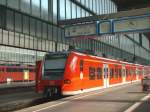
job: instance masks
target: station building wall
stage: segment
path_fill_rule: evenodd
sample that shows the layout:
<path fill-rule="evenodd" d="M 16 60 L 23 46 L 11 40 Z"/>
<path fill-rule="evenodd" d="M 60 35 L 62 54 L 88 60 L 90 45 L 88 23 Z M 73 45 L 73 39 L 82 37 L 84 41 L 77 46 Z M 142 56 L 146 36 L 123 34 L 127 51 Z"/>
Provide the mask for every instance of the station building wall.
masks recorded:
<path fill-rule="evenodd" d="M 119 41 L 123 42 L 127 41 L 128 46 L 133 46 L 129 40 L 120 40 L 118 35 L 108 37 L 106 36 L 107 39 L 101 40 L 99 41 L 91 39 L 66 39 L 64 35 L 64 29 L 57 24 L 59 19 L 66 19 L 79 18 L 89 16 L 91 16 L 91 14 L 68 0 L 15 0 L 15 2 L 12 0 L 1 0 L 0 3 L 0 45 L 5 46 L 5 49 L 9 49 L 9 47 L 18 47 L 19 49 L 11 50 L 18 54 L 24 54 L 21 49 L 28 49 L 23 52 L 27 52 L 28 56 L 26 57 L 32 57 L 32 54 L 37 55 L 39 51 L 39 58 L 40 56 L 40 52 L 51 52 L 67 50 L 70 44 L 81 48 L 93 50 L 99 52 L 116 57 L 130 59 L 133 55 L 133 49 L 127 50 L 128 48 L 122 47 L 126 44 L 119 44 Z M 88 8 L 98 14 L 102 14 L 117 13 L 117 7 L 115 3 L 110 0 L 77 0 Z M 11 58 L 10 56 L 10 60 L 14 60 L 17 59 L 21 60 L 23 58 Z M 32 58 L 28 60 L 26 58 L 24 62 L 31 60 Z M 124 52 L 119 48 L 123 48 Z M 141 48 L 142 52 L 146 52 Z M 146 59 L 148 57 L 141 57 Z M 17 52 L 20 48 L 20 52 Z M 11 54 L 13 52 L 8 52 Z M 32 51 L 33 53 L 29 52 Z M 5 53 L 0 53 L 3 54 Z"/>

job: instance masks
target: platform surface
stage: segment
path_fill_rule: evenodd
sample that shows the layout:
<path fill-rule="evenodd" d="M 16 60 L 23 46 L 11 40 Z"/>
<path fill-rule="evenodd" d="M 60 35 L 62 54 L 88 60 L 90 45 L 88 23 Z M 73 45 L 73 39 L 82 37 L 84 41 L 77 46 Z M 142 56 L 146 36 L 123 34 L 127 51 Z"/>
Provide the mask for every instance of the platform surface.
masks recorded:
<path fill-rule="evenodd" d="M 150 112 L 150 97 L 148 100 L 144 102 L 133 111 L 134 112 Z"/>
<path fill-rule="evenodd" d="M 27 112 L 31 111 L 38 112 L 124 112 L 134 104 L 138 102 L 140 102 L 143 103 L 133 112 L 138 112 L 142 109 L 142 112 L 147 112 L 147 109 L 143 109 L 149 106 L 143 107 L 146 105 L 149 105 L 150 101 L 142 102 L 141 101 L 141 99 L 149 94 L 149 92 L 145 93 L 141 91 L 141 87 L 140 83 L 133 83 L 131 84 L 125 85 L 109 88 L 95 91 L 78 95 L 68 97 L 54 101 L 43 104 L 21 110 L 18 111 L 23 112 Z M 143 104 L 144 106 L 142 106 Z"/>

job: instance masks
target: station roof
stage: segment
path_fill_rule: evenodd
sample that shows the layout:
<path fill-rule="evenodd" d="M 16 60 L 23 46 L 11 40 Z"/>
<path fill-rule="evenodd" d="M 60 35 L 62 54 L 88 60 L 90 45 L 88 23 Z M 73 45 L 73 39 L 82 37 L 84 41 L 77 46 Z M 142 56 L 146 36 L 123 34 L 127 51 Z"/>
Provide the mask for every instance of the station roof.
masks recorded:
<path fill-rule="evenodd" d="M 92 10 L 80 2 L 80 0 L 69 0 L 74 3 L 91 14 L 92 16 L 80 18 L 71 19 L 69 20 L 64 20 L 58 21 L 59 25 L 63 25 L 78 24 L 78 23 L 94 21 L 101 19 L 110 19 L 122 17 L 135 16 L 145 14 L 150 12 L 150 0 L 111 0 L 117 5 L 118 11 L 117 13 L 105 14 L 101 15 L 97 15 L 95 11 Z M 146 34 L 144 31 L 144 35 L 146 35 L 146 36 L 149 40 L 150 42 L 150 32 L 146 32 Z"/>
<path fill-rule="evenodd" d="M 117 4 L 118 8 L 118 11 L 122 11 L 127 10 L 136 9 L 150 7 L 150 0 L 111 0 L 113 1 Z M 150 32 L 146 32 L 148 33 L 144 33 L 147 37 L 149 40 L 150 42 Z"/>
<path fill-rule="evenodd" d="M 118 11 L 122 11 L 127 10 L 136 9 L 150 7 L 150 0 L 111 0 L 113 1 L 117 4 L 118 8 Z M 150 32 L 146 32 L 148 33 L 144 33 L 147 37 L 149 40 L 150 42 Z M 150 13 L 150 8 L 149 11 Z"/>
<path fill-rule="evenodd" d="M 118 11 L 127 10 L 141 8 L 149 7 L 150 5 L 150 0 L 111 0 L 113 1 L 117 4 L 118 8 Z"/>

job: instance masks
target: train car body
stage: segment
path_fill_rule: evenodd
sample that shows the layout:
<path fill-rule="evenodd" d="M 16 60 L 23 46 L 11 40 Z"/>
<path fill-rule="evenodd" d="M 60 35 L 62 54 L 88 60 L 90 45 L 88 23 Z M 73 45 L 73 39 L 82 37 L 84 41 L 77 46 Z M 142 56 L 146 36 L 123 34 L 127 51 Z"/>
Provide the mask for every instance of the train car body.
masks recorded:
<path fill-rule="evenodd" d="M 31 81 L 35 81 L 35 67 L 25 66 L 13 66 L 15 65 L 8 66 L 4 65 L 0 65 L 0 83 L 7 83 L 8 81 L 11 82 L 16 82 Z"/>
<path fill-rule="evenodd" d="M 45 96 L 46 95 L 61 94 L 66 95 L 70 95 L 77 94 L 90 91 L 113 86 L 121 84 L 129 83 L 140 80 L 143 76 L 144 75 L 142 71 L 145 67 L 141 65 L 137 65 L 130 63 L 124 62 L 116 60 L 109 59 L 91 55 L 72 51 L 69 52 L 63 53 L 57 53 L 47 54 L 44 59 L 44 60 L 37 62 L 36 81 L 36 91 L 40 93 L 41 92 L 43 92 Z"/>

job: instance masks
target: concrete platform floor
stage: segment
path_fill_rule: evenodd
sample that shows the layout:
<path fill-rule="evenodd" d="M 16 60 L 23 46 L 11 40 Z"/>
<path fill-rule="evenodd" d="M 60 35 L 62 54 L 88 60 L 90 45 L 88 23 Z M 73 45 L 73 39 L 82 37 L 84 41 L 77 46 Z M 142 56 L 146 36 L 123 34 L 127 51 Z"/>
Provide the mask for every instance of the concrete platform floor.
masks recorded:
<path fill-rule="evenodd" d="M 150 97 L 147 101 L 143 102 L 140 106 L 136 108 L 133 112 L 150 112 Z"/>
<path fill-rule="evenodd" d="M 141 91 L 141 87 L 140 83 L 133 83 L 131 84 L 125 85 L 109 88 L 91 92 L 73 96 L 68 97 L 54 101 L 43 104 L 42 104 L 28 108 L 21 110 L 18 111 L 21 112 L 43 112 L 123 112 L 126 110 L 135 103 L 137 102 L 141 102 L 141 100 L 139 100 L 150 93 L 144 93 Z M 139 110 L 142 110 L 142 112 L 148 112 L 147 109 L 143 109 L 145 110 L 142 109 L 147 107 L 142 106 L 142 108 L 138 107 L 140 108 L 135 109 L 135 112 L 139 112 Z M 144 106 L 145 105 L 149 105 L 150 102 L 145 101 L 147 102 L 142 102 Z"/>

